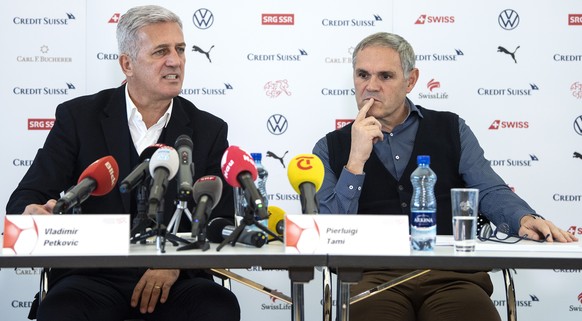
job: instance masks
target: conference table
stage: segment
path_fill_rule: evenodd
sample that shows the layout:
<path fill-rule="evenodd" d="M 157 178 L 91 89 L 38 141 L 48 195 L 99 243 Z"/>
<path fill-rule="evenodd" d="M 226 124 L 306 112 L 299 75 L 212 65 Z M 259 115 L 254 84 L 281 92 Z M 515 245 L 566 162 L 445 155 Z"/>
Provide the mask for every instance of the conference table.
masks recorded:
<path fill-rule="evenodd" d="M 222 278 L 232 278 L 258 290 L 280 298 L 292 304 L 292 317 L 294 321 L 304 321 L 304 292 L 303 285 L 314 278 L 314 267 L 327 265 L 327 254 L 286 254 L 282 243 L 277 241 L 258 248 L 238 243 L 234 246 L 228 244 L 217 251 L 218 244 L 209 243 L 210 247 L 206 252 L 199 249 L 177 251 L 178 247 L 167 245 L 163 254 L 154 244 L 131 244 L 128 255 L 8 255 L 0 256 L 0 268 L 9 267 L 39 267 L 62 268 L 117 268 L 138 267 L 161 268 L 206 269 L 216 276 Z M 286 300 L 284 295 L 271 290 L 259 284 L 228 271 L 227 269 L 259 267 L 263 268 L 284 269 L 288 271 L 291 284 L 291 300 Z"/>
<path fill-rule="evenodd" d="M 337 321 L 348 321 L 349 307 L 350 303 L 354 303 L 358 296 L 350 297 L 350 284 L 357 283 L 362 277 L 364 270 L 398 269 L 407 269 L 414 270 L 406 278 L 410 279 L 420 275 L 430 269 L 441 270 L 478 270 L 489 271 L 504 270 L 504 278 L 511 278 L 510 274 L 506 275 L 507 270 L 516 268 L 529 269 L 552 269 L 556 268 L 573 269 L 582 269 L 582 243 L 539 243 L 527 240 L 523 240 L 515 244 L 505 244 L 487 241 L 485 242 L 477 241 L 476 251 L 469 253 L 456 253 L 453 248 L 452 236 L 444 236 L 438 235 L 437 244 L 433 252 L 412 252 L 408 255 L 365 255 L 367 256 L 338 254 L 328 255 L 327 266 L 337 273 L 338 283 L 336 291 L 337 299 Z M 364 293 L 367 296 L 374 293 Z M 515 315 L 515 311 L 511 312 Z"/>
<path fill-rule="evenodd" d="M 208 251 L 197 250 L 177 251 L 175 246 L 166 246 L 166 253 L 160 253 L 154 245 L 131 244 L 128 255 L 81 255 L 35 256 L 31 255 L 7 256 L 0 256 L 0 268 L 12 267 L 88 268 L 92 267 L 119 268 L 128 267 L 183 268 L 212 269 L 218 271 L 222 269 L 258 267 L 284 269 L 289 271 L 292 294 L 292 320 L 297 321 L 304 321 L 304 302 L 303 285 L 313 279 L 315 267 L 328 267 L 337 273 L 338 285 L 336 291 L 338 306 L 336 311 L 338 320 L 348 320 L 349 284 L 360 280 L 364 270 L 377 269 L 422 269 L 489 270 L 513 268 L 536 269 L 548 269 L 559 268 L 578 269 L 582 268 L 582 250 L 580 244 L 572 244 L 561 247 L 557 244 L 531 244 L 525 241 L 517 246 L 508 244 L 478 247 L 476 252 L 468 254 L 459 254 L 454 252 L 452 245 L 447 242 L 440 242 L 433 252 L 415 252 L 405 255 L 314 254 L 287 254 L 281 242 L 272 242 L 260 248 L 250 247 L 240 244 L 235 246 L 227 245 L 218 252 L 216 248 L 219 244 L 212 244 Z M 447 239 L 447 236 L 439 236 L 440 240 Z"/>

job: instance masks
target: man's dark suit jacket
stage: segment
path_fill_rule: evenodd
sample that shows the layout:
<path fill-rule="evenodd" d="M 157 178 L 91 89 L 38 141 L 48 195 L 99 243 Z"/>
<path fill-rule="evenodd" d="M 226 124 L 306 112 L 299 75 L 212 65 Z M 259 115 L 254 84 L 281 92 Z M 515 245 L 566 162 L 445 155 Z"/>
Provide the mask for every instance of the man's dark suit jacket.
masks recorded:
<path fill-rule="evenodd" d="M 119 168 L 119 177 L 117 186 L 109 193 L 100 197 L 91 196 L 81 205 L 82 213 L 93 214 L 113 214 L 130 213 L 131 202 L 130 193 L 121 194 L 118 188 L 119 183 L 132 171 L 131 156 L 133 145 L 128 125 L 125 98 L 125 85 L 118 88 L 105 90 L 93 95 L 76 98 L 63 103 L 57 107 L 55 124 L 49 133 L 43 148 L 39 149 L 32 165 L 10 198 L 6 209 L 9 214 L 22 213 L 27 204 L 43 204 L 50 199 L 59 199 L 60 191 L 65 191 L 77 183 L 78 177 L 93 161 L 110 154 L 117 161 Z M 192 160 L 195 165 L 194 181 L 205 175 L 214 175 L 222 177 L 220 164 L 222 156 L 228 146 L 227 137 L 228 125 L 219 118 L 196 108 L 192 103 L 180 96 L 173 99 L 173 111 L 166 129 L 159 142 L 173 147 L 177 137 L 183 134 L 190 136 L 193 142 Z M 209 220 L 217 216 L 233 218 L 234 208 L 232 188 L 225 182 L 220 202 L 214 209 Z M 176 209 L 175 202 L 177 195 L 176 179 L 172 179 L 168 185 L 165 201 L 165 224 L 168 224 Z M 188 219 L 182 218 L 180 227 L 188 231 L 191 226 Z M 191 208 L 194 204 L 190 202 L 187 206 Z"/>

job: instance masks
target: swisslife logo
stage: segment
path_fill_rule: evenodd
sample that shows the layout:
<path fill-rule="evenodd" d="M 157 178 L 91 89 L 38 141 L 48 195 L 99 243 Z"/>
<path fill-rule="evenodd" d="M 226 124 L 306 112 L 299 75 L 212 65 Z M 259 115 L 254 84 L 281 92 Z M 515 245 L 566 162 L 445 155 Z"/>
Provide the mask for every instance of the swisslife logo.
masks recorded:
<path fill-rule="evenodd" d="M 579 293 L 577 296 L 577 300 L 579 304 L 576 305 L 570 305 L 569 307 L 569 311 L 572 312 L 582 312 L 582 305 L 579 305 L 582 304 L 582 293 Z"/>
<path fill-rule="evenodd" d="M 490 130 L 511 129 L 528 129 L 529 127 L 529 122 L 527 121 L 512 121 L 494 120 L 488 129 Z"/>
<path fill-rule="evenodd" d="M 421 14 L 417 19 L 414 24 L 418 25 L 433 24 L 450 24 L 455 23 L 455 17 L 453 16 L 445 16 L 435 15 Z"/>

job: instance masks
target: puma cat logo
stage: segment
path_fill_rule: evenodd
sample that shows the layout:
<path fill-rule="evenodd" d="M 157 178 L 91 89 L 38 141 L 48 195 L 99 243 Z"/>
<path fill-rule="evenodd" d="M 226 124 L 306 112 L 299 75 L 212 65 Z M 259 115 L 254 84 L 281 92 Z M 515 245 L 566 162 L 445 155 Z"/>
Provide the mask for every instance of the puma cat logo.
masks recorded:
<path fill-rule="evenodd" d="M 516 64 L 517 62 L 515 56 L 515 52 L 521 47 L 519 46 L 516 47 L 516 48 L 513 52 L 509 52 L 508 50 L 501 46 L 498 46 L 497 52 L 501 52 L 507 54 L 511 56 L 515 62 Z"/>

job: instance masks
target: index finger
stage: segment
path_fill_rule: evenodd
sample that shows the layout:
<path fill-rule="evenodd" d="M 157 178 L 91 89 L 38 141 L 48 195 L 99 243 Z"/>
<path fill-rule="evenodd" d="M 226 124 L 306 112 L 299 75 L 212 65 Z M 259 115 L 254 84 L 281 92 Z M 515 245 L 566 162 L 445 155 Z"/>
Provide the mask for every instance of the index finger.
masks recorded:
<path fill-rule="evenodd" d="M 357 117 L 356 115 L 356 120 L 360 120 L 365 119 L 368 111 L 374 103 L 374 99 L 369 97 L 368 102 L 366 102 L 359 111 Z"/>

